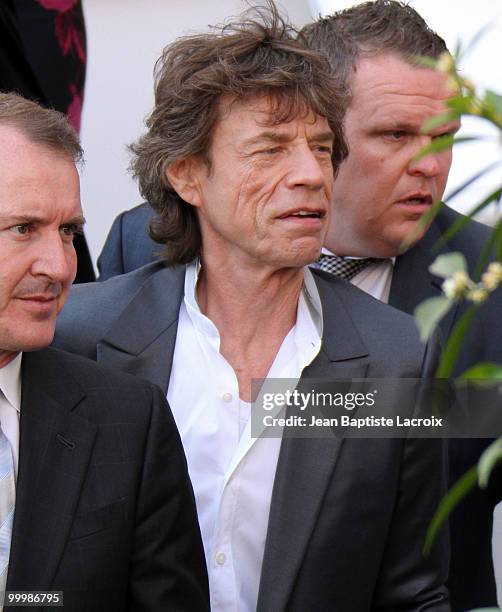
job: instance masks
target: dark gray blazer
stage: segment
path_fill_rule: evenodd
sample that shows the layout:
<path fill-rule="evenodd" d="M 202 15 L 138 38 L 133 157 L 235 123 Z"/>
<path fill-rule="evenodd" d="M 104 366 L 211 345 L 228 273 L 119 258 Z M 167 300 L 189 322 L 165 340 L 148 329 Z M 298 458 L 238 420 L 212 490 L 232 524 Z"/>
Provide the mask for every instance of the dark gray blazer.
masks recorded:
<path fill-rule="evenodd" d="M 65 612 L 183 611 L 199 612 L 208 609 L 208 585 L 203 552 L 192 493 L 181 443 L 171 414 L 159 389 L 150 384 L 97 365 L 89 360 L 52 349 L 23 355 L 20 425 L 19 466 L 7 590 L 62 590 Z M 6 605 L 5 610 L 17 610 Z"/>
<path fill-rule="evenodd" d="M 492 478 L 492 485 L 487 492 L 475 491 L 456 509 L 451 518 L 452 556 L 449 583 L 452 609 L 462 611 L 482 606 L 495 606 L 497 602 L 491 550 L 492 520 L 494 507 L 502 498 L 502 475 L 498 478 Z M 429 273 L 428 268 L 438 254 L 459 251 L 466 257 L 471 275 L 489 234 L 489 228 L 474 221 L 439 251 L 433 249 L 441 236 L 461 215 L 446 206 L 436 218 L 425 237 L 405 254 L 397 258 L 392 280 L 389 304 L 405 312 L 412 314 L 416 306 L 425 299 L 441 294 L 441 280 Z M 98 262 L 101 280 L 129 272 L 157 259 L 160 247 L 147 236 L 147 228 L 153 212 L 146 203 L 118 215 L 114 222 Z M 502 337 L 499 320 L 502 312 L 502 291 L 498 290 L 488 303 L 482 307 L 475 319 L 466 339 L 455 373 L 457 376 L 475 363 L 486 361 L 502 363 Z M 455 483 L 461 475 L 474 465 L 490 440 L 462 440 L 449 442 L 449 484 Z M 443 337 L 447 337 L 453 326 L 465 311 L 465 305 L 458 305 L 439 323 Z"/>
<path fill-rule="evenodd" d="M 383 440 L 283 439 L 275 478 L 258 601 L 259 612 L 326 612 L 363 612 L 371 610 L 449 610 L 448 598 L 443 584 L 447 576 L 447 536 L 443 532 L 429 558 L 424 559 L 421 551 L 427 526 L 445 486 L 444 447 L 440 440 L 390 439 Z M 184 267 L 168 268 L 156 262 L 130 274 L 74 288 L 59 320 L 56 344 L 151 381 L 167 390 L 176 337 L 179 309 L 184 287 Z M 437 343 L 433 342 L 430 350 L 420 343 L 412 319 L 379 302 L 348 284 L 323 273 L 316 274 L 324 315 L 324 333 L 321 352 L 303 374 L 304 378 L 418 377 L 432 374 L 436 364 Z"/>

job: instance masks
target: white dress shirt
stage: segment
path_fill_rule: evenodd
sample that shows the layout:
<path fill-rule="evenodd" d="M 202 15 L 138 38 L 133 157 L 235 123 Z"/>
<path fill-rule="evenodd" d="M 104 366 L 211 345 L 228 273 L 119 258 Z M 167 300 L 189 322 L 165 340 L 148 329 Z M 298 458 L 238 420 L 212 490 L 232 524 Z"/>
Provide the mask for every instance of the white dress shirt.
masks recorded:
<path fill-rule="evenodd" d="M 15 477 L 17 479 L 18 462 L 19 452 L 19 424 L 21 400 L 21 369 L 22 353 L 19 353 L 16 357 L 0 370 L 0 389 L 4 392 L 0 396 L 0 421 L 2 429 L 10 444 L 12 452 L 14 465 Z"/>
<path fill-rule="evenodd" d="M 272 491 L 281 442 L 280 438 L 251 438 L 250 404 L 240 400 L 237 377 L 231 366 L 220 353 L 220 336 L 217 328 L 199 309 L 195 295 L 199 264 L 187 265 L 184 300 L 181 304 L 173 363 L 167 397 L 182 438 L 195 495 L 209 575 L 212 610 L 219 612 L 253 612 L 256 608 Z M 299 378 L 303 369 L 313 360 L 320 350 L 322 331 L 322 312 L 318 292 L 310 271 L 306 268 L 304 284 L 298 306 L 296 323 L 284 340 L 268 373 L 269 378 Z"/>
<path fill-rule="evenodd" d="M 395 262 L 395 258 L 388 258 L 369 265 L 351 279 L 349 282 L 361 289 L 375 298 L 385 303 L 388 303 L 393 272 Z M 322 254 L 333 255 L 335 254 L 323 246 L 322 250 Z M 361 259 L 361 257 L 345 257 L 345 259 Z"/>

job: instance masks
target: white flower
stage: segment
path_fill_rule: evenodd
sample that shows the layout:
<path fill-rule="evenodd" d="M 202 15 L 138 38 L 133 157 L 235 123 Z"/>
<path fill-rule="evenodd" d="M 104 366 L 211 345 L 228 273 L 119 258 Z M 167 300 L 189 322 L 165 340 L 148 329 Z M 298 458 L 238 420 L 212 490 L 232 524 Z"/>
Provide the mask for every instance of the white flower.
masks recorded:
<path fill-rule="evenodd" d="M 491 292 L 498 288 L 498 287 L 502 281 L 502 264 L 498 262 L 493 262 L 489 264 L 487 271 L 483 274 L 481 279 L 482 283 L 487 290 Z"/>
<path fill-rule="evenodd" d="M 481 286 L 477 286 L 467 292 L 467 298 L 475 304 L 479 304 L 483 302 L 487 299 L 489 293 L 487 289 Z"/>
<path fill-rule="evenodd" d="M 453 274 L 453 276 L 445 280 L 442 285 L 442 289 L 447 298 L 454 299 L 460 299 L 466 294 L 467 290 L 472 288 L 472 282 L 467 273 L 463 270 L 459 270 Z"/>

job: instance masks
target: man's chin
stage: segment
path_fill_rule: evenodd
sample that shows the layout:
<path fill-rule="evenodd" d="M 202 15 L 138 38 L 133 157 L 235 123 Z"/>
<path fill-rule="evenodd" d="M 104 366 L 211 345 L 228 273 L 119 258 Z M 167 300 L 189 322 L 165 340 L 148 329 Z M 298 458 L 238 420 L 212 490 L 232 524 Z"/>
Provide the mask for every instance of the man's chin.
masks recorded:
<path fill-rule="evenodd" d="M 42 330 L 36 335 L 19 338 L 16 344 L 15 350 L 25 352 L 31 352 L 43 349 L 47 347 L 52 343 L 55 333 L 55 326 L 43 326 L 48 328 L 43 330 Z"/>

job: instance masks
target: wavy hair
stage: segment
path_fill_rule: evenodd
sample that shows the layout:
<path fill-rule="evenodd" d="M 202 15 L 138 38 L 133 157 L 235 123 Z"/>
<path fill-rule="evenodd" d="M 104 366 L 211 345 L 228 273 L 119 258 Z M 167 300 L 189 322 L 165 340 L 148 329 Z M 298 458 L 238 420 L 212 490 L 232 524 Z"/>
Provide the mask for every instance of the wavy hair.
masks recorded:
<path fill-rule="evenodd" d="M 334 135 L 333 162 L 335 171 L 348 153 L 342 126 L 347 97 L 330 74 L 329 64 L 321 54 L 309 48 L 301 35 L 280 16 L 273 2 L 258 8 L 244 14 L 241 20 L 218 27 L 207 33 L 179 38 L 165 49 L 155 68 L 155 106 L 145 123 L 148 130 L 138 141 L 130 146 L 133 156 L 131 168 L 139 183 L 140 192 L 158 214 L 150 226 L 151 238 L 165 245 L 162 255 L 166 264 L 187 263 L 200 254 L 201 238 L 196 210 L 177 195 L 167 177 L 167 169 L 174 163 L 192 156 L 202 156 L 210 170 L 208 152 L 212 135 L 218 119 L 219 103 L 223 95 L 237 101 L 255 95 L 265 95 L 271 100 L 273 122 L 284 122 L 310 111 L 326 118 Z"/>

